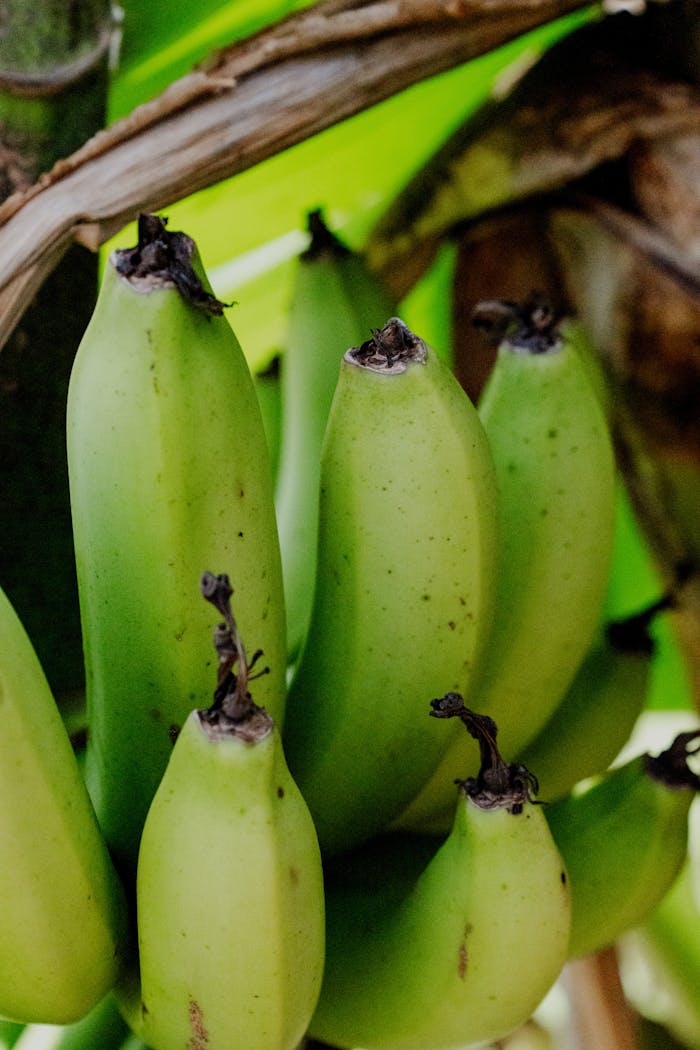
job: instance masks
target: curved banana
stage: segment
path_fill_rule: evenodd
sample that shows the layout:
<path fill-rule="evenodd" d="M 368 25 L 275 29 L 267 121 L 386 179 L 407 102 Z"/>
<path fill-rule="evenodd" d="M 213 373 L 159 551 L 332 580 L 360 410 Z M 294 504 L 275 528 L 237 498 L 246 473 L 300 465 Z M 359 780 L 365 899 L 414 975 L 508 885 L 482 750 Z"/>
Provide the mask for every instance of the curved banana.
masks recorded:
<path fill-rule="evenodd" d="M 32 644 L 4 592 L 0 591 L 0 1015 L 19 1021 L 65 1025 L 83 1016 L 108 992 L 117 979 L 127 950 L 126 901 L 99 828 L 61 717 Z"/>
<path fill-rule="evenodd" d="M 324 949 L 324 900 L 320 853 L 311 817 L 285 763 L 280 737 L 273 720 L 248 694 L 249 666 L 229 604 L 231 591 L 227 576 L 204 575 L 203 592 L 224 616 L 225 624 L 218 630 L 219 682 L 212 708 L 192 712 L 180 734 L 144 827 L 137 872 L 137 907 L 142 1005 L 136 1033 L 154 1050 L 190 1047 L 211 1050 L 294 1050 L 303 1038 L 320 989 Z"/>
<path fill-rule="evenodd" d="M 508 753 L 519 754 L 543 727 L 568 688 L 598 629 L 611 561 L 615 512 L 615 465 L 608 425 L 577 346 L 568 338 L 565 324 L 560 336 L 547 310 L 534 303 L 517 313 L 514 328 L 501 339 L 494 367 L 477 406 L 494 459 L 499 495 L 500 550 L 495 618 L 482 670 L 473 693 L 479 708 L 495 720 Z M 436 813 L 451 814 L 453 803 L 448 786 L 469 767 L 470 757 L 465 741 L 458 735 L 401 821 L 417 827 L 433 820 Z M 490 318 L 485 303 L 479 316 L 482 326 Z M 487 304 L 500 314 L 502 304 Z"/>
<path fill-rule="evenodd" d="M 495 745 L 496 729 L 491 720 L 465 709 L 458 695 L 450 694 L 432 705 L 441 717 L 460 716 L 481 745 L 482 763 L 478 778 L 461 781 L 453 828 L 441 846 L 433 838 L 398 834 L 381 837 L 327 865 L 327 946 L 325 974 L 319 1003 L 310 1027 L 312 1035 L 335 1047 L 374 1050 L 444 1050 L 499 1039 L 527 1020 L 556 979 L 566 959 L 571 904 L 564 865 L 547 826 L 543 809 L 530 801 L 532 779 L 525 768 L 504 764 Z"/>
<path fill-rule="evenodd" d="M 345 353 L 328 424 L 322 459 L 317 580 L 310 631 L 289 692 L 284 737 L 289 765 L 314 817 L 323 851 L 330 852 L 356 844 L 384 827 L 419 789 L 446 746 L 446 736 L 425 721 L 421 699 L 438 691 L 467 690 L 481 658 L 491 619 L 495 578 L 496 516 L 493 468 L 483 429 L 471 402 L 436 354 L 394 317 L 366 343 Z"/>
<path fill-rule="evenodd" d="M 687 855 L 689 809 L 700 786 L 700 778 L 689 766 L 688 757 L 700 751 L 700 729 L 679 733 L 667 749 L 653 758 L 647 752 L 579 785 L 570 794 L 546 807 L 546 818 L 569 871 L 572 894 L 572 924 L 569 956 L 578 957 L 595 952 L 612 943 L 622 932 L 643 922 L 665 895 L 678 874 Z"/>
<path fill-rule="evenodd" d="M 191 710 L 208 702 L 206 637 L 213 624 L 206 609 L 193 608 L 190 596 L 204 565 L 222 561 L 235 566 L 242 628 L 261 641 L 272 671 L 260 687 L 260 698 L 277 720 L 281 718 L 286 647 L 282 581 L 268 448 L 252 379 L 240 347 L 217 302 L 204 286 L 194 243 L 182 233 L 168 233 L 160 218 L 141 216 L 137 247 L 111 254 L 94 313 L 78 351 L 71 376 L 67 408 L 69 477 L 87 676 L 89 733 L 85 774 L 103 832 L 122 870 L 134 870 L 140 834 L 147 809 L 168 761 L 174 736 Z"/>
<path fill-rule="evenodd" d="M 540 797 L 546 801 L 552 801 L 566 794 L 580 781 L 605 771 L 616 758 L 628 740 L 648 696 L 655 644 L 648 630 L 657 614 L 673 605 L 672 596 L 664 596 L 637 614 L 609 622 L 589 650 L 564 698 L 539 733 L 517 757 L 518 761 L 537 772 Z"/>
<path fill-rule="evenodd" d="M 281 364 L 282 417 L 280 462 L 276 488 L 276 506 L 283 565 L 289 654 L 292 661 L 297 657 L 308 627 L 312 606 L 316 559 L 320 462 L 322 441 L 344 351 L 368 338 L 372 331 L 396 310 L 382 284 L 371 274 L 360 254 L 352 251 L 328 229 L 319 210 L 314 210 L 307 216 L 310 244 L 298 261 L 290 305 L 287 342 Z"/>

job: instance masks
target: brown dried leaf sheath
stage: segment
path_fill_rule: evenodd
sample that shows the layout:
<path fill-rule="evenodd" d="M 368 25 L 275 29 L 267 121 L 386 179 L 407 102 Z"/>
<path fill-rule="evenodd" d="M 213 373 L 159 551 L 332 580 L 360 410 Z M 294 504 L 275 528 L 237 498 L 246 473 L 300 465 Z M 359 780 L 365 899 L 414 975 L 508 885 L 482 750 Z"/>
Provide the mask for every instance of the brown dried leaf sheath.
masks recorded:
<path fill-rule="evenodd" d="M 96 136 L 79 151 L 56 166 L 28 191 L 11 197 L 0 209 L 0 336 L 1 347 L 42 281 L 74 239 L 95 249 L 140 212 L 158 210 L 191 193 L 237 173 L 423 79 L 480 55 L 531 29 L 586 5 L 577 0 L 352 0 L 325 0 L 222 52 L 212 64 L 177 81 L 160 96 Z"/>

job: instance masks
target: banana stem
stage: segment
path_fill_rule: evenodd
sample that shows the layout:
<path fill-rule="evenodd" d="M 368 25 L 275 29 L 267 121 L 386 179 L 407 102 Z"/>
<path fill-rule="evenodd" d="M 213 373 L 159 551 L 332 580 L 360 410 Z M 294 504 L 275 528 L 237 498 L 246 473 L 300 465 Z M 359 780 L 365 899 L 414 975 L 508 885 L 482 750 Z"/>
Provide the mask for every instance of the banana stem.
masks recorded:
<path fill-rule="evenodd" d="M 610 948 L 593 955 L 568 963 L 563 973 L 572 1015 L 573 1043 L 575 1050 L 599 1050 L 604 1047 L 608 1050 L 639 1050 L 634 1013 L 624 995 L 620 978 L 616 949 Z"/>
<path fill-rule="evenodd" d="M 489 716 L 476 713 L 466 707 L 460 694 L 451 692 L 431 701 L 431 716 L 439 718 L 459 717 L 470 735 L 478 742 L 480 753 L 480 767 L 477 777 L 456 781 L 461 790 L 480 808 L 488 809 L 506 807 L 513 814 L 521 813 L 525 801 L 533 801 L 532 795 L 538 791 L 537 778 L 522 764 L 507 764 L 501 756 L 496 740 L 498 730 L 495 722 Z"/>
<path fill-rule="evenodd" d="M 217 730 L 257 739 L 261 731 L 266 736 L 271 726 L 271 720 L 264 710 L 255 704 L 248 690 L 248 684 L 251 679 L 269 671 L 267 667 L 254 676 L 249 673 L 263 651 L 257 649 L 249 663 L 243 641 L 231 607 L 232 587 L 228 575 L 204 572 L 200 585 L 202 596 L 211 603 L 223 617 L 223 622 L 216 626 L 214 637 L 214 644 L 218 657 L 217 685 L 212 707 L 200 712 L 202 723 Z M 234 675 L 233 669 L 237 664 L 237 670 Z"/>

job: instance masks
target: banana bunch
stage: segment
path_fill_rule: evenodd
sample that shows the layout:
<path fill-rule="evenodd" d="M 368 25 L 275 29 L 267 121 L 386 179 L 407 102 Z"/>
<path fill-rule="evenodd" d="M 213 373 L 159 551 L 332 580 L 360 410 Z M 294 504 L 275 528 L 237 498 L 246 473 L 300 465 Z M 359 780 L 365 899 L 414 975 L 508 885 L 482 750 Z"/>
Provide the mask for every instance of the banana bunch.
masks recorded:
<path fill-rule="evenodd" d="M 558 976 L 567 956 L 570 925 L 570 892 L 565 866 L 547 824 L 544 812 L 531 798 L 537 783 L 525 767 L 504 763 L 496 744 L 496 728 L 491 719 L 468 710 L 457 693 L 432 702 L 437 718 L 459 718 L 479 744 L 481 760 L 478 776 L 460 782 L 453 826 L 445 841 L 408 834 L 381 836 L 327 867 L 327 947 L 325 977 L 310 1033 L 335 1047 L 374 1050 L 443 1050 L 499 1039 L 527 1020 Z"/>
<path fill-rule="evenodd" d="M 279 731 L 272 717 L 253 701 L 247 687 L 254 677 L 230 605 L 231 587 L 227 576 L 203 576 L 202 592 L 225 618 L 214 638 L 220 662 L 214 703 L 209 709 L 193 711 L 183 727 L 147 816 L 140 847 L 137 878 L 137 913 L 142 1004 L 133 1026 L 152 1050 L 175 1050 L 179 1047 L 205 1047 L 248 1050 L 295 1050 L 305 1033 L 319 994 L 324 955 L 324 895 L 320 853 L 313 821 L 285 762 Z"/>
<path fill-rule="evenodd" d="M 406 805 L 432 771 L 446 746 L 446 735 L 425 721 L 423 703 L 435 690 L 467 692 L 482 660 L 491 622 L 496 562 L 496 490 L 492 461 L 484 429 L 471 402 L 433 350 L 395 317 L 366 342 L 345 353 L 326 429 L 321 467 L 316 588 L 308 636 L 289 689 L 284 738 L 289 765 L 311 810 L 324 853 L 347 849 L 381 830 Z"/>
<path fill-rule="evenodd" d="M 128 944 L 125 895 L 105 846 L 63 722 L 32 644 L 4 592 L 0 591 L 0 1015 L 18 1021 L 63 1024 L 75 1021 L 92 1009 L 114 984 L 126 959 Z"/>
<path fill-rule="evenodd" d="M 602 608 L 611 565 L 616 497 L 614 460 L 605 412 L 575 325 L 558 324 L 543 304 L 484 304 L 476 318 L 498 345 L 493 373 L 476 407 L 436 352 L 401 321 L 359 256 L 339 245 L 316 211 L 309 216 L 311 244 L 298 267 L 281 381 L 283 402 L 277 483 L 261 409 L 261 391 L 209 285 L 193 241 L 155 216 L 141 216 L 136 246 L 110 256 L 96 309 L 74 361 L 67 415 L 70 484 L 87 679 L 85 782 L 28 639 L 6 600 L 0 610 L 0 1014 L 13 1019 L 5 1040 L 29 1040 L 39 1021 L 57 1026 L 55 1050 L 85 1044 L 169 1050 L 296 1050 L 306 1035 L 344 1050 L 446 1050 L 503 1039 L 529 1019 L 570 958 L 599 949 L 649 913 L 668 890 L 686 855 L 688 810 L 700 783 L 691 768 L 700 734 L 683 732 L 664 753 L 611 768 L 643 706 L 652 666 L 651 621 L 678 600 L 676 590 L 629 617 L 603 625 Z M 236 602 L 228 575 L 205 572 L 207 565 L 230 565 Z"/>
<path fill-rule="evenodd" d="M 283 567 L 290 657 L 296 660 L 310 622 L 315 572 L 321 448 L 343 353 L 350 346 L 357 345 L 396 311 L 387 291 L 368 269 L 361 255 L 351 250 L 326 227 L 321 210 L 308 213 L 309 245 L 299 258 L 290 302 L 287 341 L 281 365 L 281 439 L 279 469 L 276 486 L 276 507 Z"/>
<path fill-rule="evenodd" d="M 264 648 L 271 672 L 260 685 L 259 700 L 277 720 L 283 717 L 286 652 L 284 600 L 269 453 L 254 385 L 240 345 L 207 285 L 193 241 L 183 233 L 170 233 L 159 217 L 141 216 L 137 246 L 111 254 L 94 313 L 78 350 L 70 379 L 67 414 L 69 480 L 86 669 L 89 731 L 85 774 L 102 830 L 121 869 L 133 876 L 144 818 L 169 760 L 173 740 L 193 708 L 206 706 L 209 696 L 207 638 L 213 626 L 206 609 L 195 608 L 190 596 L 207 564 L 227 564 L 235 568 L 241 628 Z"/>

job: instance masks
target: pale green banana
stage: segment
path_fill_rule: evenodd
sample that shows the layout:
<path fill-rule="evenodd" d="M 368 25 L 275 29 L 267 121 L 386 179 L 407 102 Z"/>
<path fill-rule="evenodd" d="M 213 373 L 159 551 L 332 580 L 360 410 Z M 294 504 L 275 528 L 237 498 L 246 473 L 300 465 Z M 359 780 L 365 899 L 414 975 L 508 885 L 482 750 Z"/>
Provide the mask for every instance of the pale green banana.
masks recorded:
<path fill-rule="evenodd" d="M 382 836 L 327 865 L 327 945 L 325 974 L 320 999 L 310 1030 L 313 1035 L 336 1047 L 372 1050 L 445 1050 L 501 1038 L 528 1019 L 559 975 L 567 954 L 571 902 L 563 861 L 549 831 L 543 809 L 530 800 L 531 779 L 524 768 L 504 764 L 495 746 L 495 727 L 490 719 L 467 712 L 458 696 L 448 696 L 438 703 L 443 713 L 472 717 L 469 731 L 479 739 L 484 760 L 478 777 L 460 784 L 453 829 L 440 846 L 434 838 L 399 834 Z"/>
<path fill-rule="evenodd" d="M 397 310 L 385 289 L 370 272 L 360 254 L 351 250 L 328 230 L 318 209 L 308 214 L 309 246 L 298 260 L 290 304 L 287 340 L 281 363 L 282 416 L 280 462 L 276 488 L 276 505 L 284 575 L 289 654 L 292 659 L 297 658 L 308 628 L 313 598 L 317 543 L 320 459 L 326 424 L 339 373 L 342 355 L 348 347 L 358 345 Z"/>
<path fill-rule="evenodd" d="M 65 1024 L 81 1018 L 108 992 L 117 979 L 127 949 L 126 900 L 99 828 L 61 717 L 32 644 L 4 592 L 0 591 L 0 1015 L 20 1021 Z"/>
<path fill-rule="evenodd" d="M 118 1008 L 115 998 L 110 993 L 102 1000 L 83 1018 L 69 1026 L 29 1025 L 15 1045 L 15 1050 L 120 1050 L 129 1033 L 129 1029 Z"/>
<path fill-rule="evenodd" d="M 647 699 L 653 663 L 654 645 L 649 629 L 656 615 L 674 603 L 670 597 L 664 597 L 639 613 L 608 623 L 587 654 L 564 698 L 541 730 L 516 760 L 537 772 L 540 797 L 545 801 L 552 801 L 566 794 L 580 781 L 605 771 L 615 759 L 627 742 Z"/>
<path fill-rule="evenodd" d="M 472 693 L 475 705 L 495 720 L 508 753 L 519 754 L 542 728 L 571 684 L 599 625 L 612 556 L 615 510 L 615 463 L 607 422 L 576 345 L 547 326 L 551 318 L 534 307 L 532 321 L 526 317 L 501 341 L 494 366 L 477 408 L 495 461 L 500 511 L 500 551 L 495 618 L 483 667 Z M 471 758 L 465 741 L 458 735 L 401 820 L 420 827 L 442 811 L 447 820 L 453 805 L 448 786 L 468 768 Z"/>
<path fill-rule="evenodd" d="M 160 219 L 141 216 L 138 247 L 111 254 L 97 305 L 76 357 L 68 394 L 68 455 L 72 512 L 87 675 L 89 732 L 85 773 L 101 826 L 120 867 L 133 871 L 145 814 L 169 759 L 173 738 L 192 708 L 209 703 L 207 636 L 213 626 L 210 614 L 190 600 L 205 565 L 219 562 L 232 565 L 242 627 L 263 646 L 272 672 L 259 686 L 260 700 L 278 720 L 283 713 L 286 647 L 282 582 L 269 455 L 261 415 L 247 362 L 219 304 L 205 288 L 195 246 L 183 233 L 168 233 Z"/>
<path fill-rule="evenodd" d="M 289 691 L 284 743 L 290 766 L 314 817 L 323 851 L 329 852 L 353 846 L 383 828 L 418 790 L 443 752 L 449 735 L 424 719 L 425 699 L 442 691 L 467 691 L 480 661 L 491 621 L 496 570 L 496 515 L 493 467 L 483 428 L 469 399 L 435 352 L 394 317 L 366 343 L 345 353 L 324 443 L 321 477 L 317 579 L 310 630 Z"/>
<path fill-rule="evenodd" d="M 311 816 L 286 766 L 279 733 L 272 718 L 253 702 L 248 691 L 249 667 L 230 608 L 228 578 L 204 575 L 203 591 L 224 615 L 226 624 L 217 633 L 219 683 L 212 708 L 192 712 L 181 731 L 144 826 L 137 873 L 137 913 L 142 1004 L 132 1027 L 153 1050 L 191 1047 L 212 1050 L 295 1050 L 306 1030 L 320 990 L 324 950 L 324 897 L 320 852 Z"/>
<path fill-rule="evenodd" d="M 577 786 L 570 794 L 546 807 L 547 820 L 568 869 L 572 895 L 572 924 L 569 956 L 578 957 L 606 948 L 624 931 L 643 922 L 671 887 L 687 855 L 689 809 L 700 786 L 700 778 L 689 766 L 688 757 L 700 750 L 700 729 L 678 734 L 672 744 L 658 756 L 640 755 Z"/>

